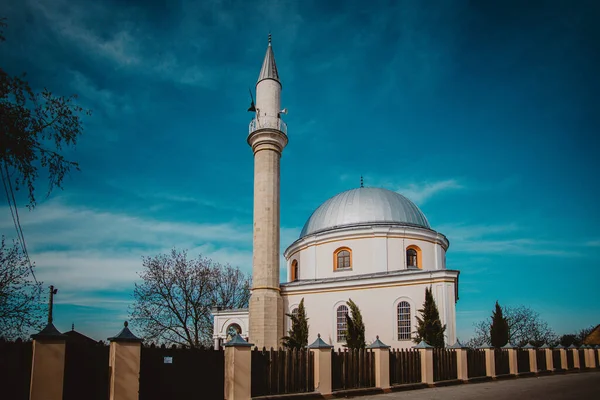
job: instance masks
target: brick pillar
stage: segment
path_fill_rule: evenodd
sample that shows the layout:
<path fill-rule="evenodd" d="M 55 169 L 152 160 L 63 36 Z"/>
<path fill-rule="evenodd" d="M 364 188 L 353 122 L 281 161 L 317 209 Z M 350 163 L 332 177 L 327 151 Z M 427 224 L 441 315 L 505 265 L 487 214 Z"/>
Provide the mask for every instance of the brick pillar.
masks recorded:
<path fill-rule="evenodd" d="M 417 345 L 412 347 L 419 350 L 421 362 L 421 369 L 422 383 L 425 383 L 429 385 L 433 385 L 434 381 L 433 366 L 433 347 L 428 344 L 424 341 L 422 341 Z"/>
<path fill-rule="evenodd" d="M 390 367 L 389 362 L 390 356 L 389 352 L 390 346 L 385 345 L 379 340 L 379 336 L 376 336 L 376 341 L 371 344 L 368 348 L 372 349 L 375 357 L 375 386 L 382 389 L 390 389 Z"/>
<path fill-rule="evenodd" d="M 568 350 L 572 352 L 573 358 L 573 368 L 576 369 L 580 369 L 581 367 L 581 365 L 579 357 L 579 352 L 577 348 L 577 347 L 572 344 L 572 345 L 568 347 Z"/>
<path fill-rule="evenodd" d="M 492 347 L 484 347 L 485 356 L 486 362 L 486 376 L 494 378 L 495 376 L 496 378 L 495 363 L 495 349 Z"/>
<path fill-rule="evenodd" d="M 332 352 L 333 346 L 329 345 L 322 340 L 319 333 L 316 341 L 307 347 L 314 355 L 314 379 L 315 391 L 323 395 L 330 395 L 332 392 Z"/>
<path fill-rule="evenodd" d="M 247 400 L 251 399 L 251 348 L 253 344 L 248 343 L 239 335 L 235 335 L 230 341 L 224 344 L 225 352 L 225 371 L 224 394 L 225 400 Z"/>
<path fill-rule="evenodd" d="M 553 350 L 546 344 L 540 348 L 545 351 L 546 364 L 546 368 L 549 372 L 554 370 L 553 361 Z"/>
<path fill-rule="evenodd" d="M 538 371 L 537 360 L 537 349 L 530 344 L 528 344 L 522 348 L 528 350 L 529 360 L 529 366 L 530 372 L 535 373 L 539 372 Z"/>
<path fill-rule="evenodd" d="M 517 350 L 518 349 L 509 342 L 505 346 L 501 347 L 506 350 L 508 352 L 509 358 L 509 374 L 514 375 L 518 375 L 517 351 Z"/>
<path fill-rule="evenodd" d="M 467 348 L 465 347 L 457 340 L 457 341 L 454 345 L 448 347 L 456 351 L 457 366 L 457 379 L 464 381 L 468 380 Z"/>
<path fill-rule="evenodd" d="M 567 349 L 566 349 L 562 346 L 557 346 L 557 347 L 559 350 L 561 358 L 561 369 L 566 370 L 568 369 L 567 356 Z"/>
<path fill-rule="evenodd" d="M 139 397 L 139 382 L 141 355 L 141 345 L 142 339 L 138 338 L 129 330 L 127 322 L 125 322 L 124 327 L 119 334 L 108 339 L 110 342 L 109 356 L 110 378 L 109 400 L 137 400 Z"/>
<path fill-rule="evenodd" d="M 596 361 L 594 351 L 595 351 L 591 346 L 587 345 L 586 351 L 586 355 L 588 360 L 586 364 L 586 367 L 591 368 L 596 368 Z"/>
<path fill-rule="evenodd" d="M 63 388 L 65 357 L 65 350 L 66 336 L 60 333 L 50 321 L 47 326 L 37 334 L 31 335 L 33 339 L 33 350 L 32 365 L 30 387 L 30 400 L 62 400 L 63 396 Z"/>

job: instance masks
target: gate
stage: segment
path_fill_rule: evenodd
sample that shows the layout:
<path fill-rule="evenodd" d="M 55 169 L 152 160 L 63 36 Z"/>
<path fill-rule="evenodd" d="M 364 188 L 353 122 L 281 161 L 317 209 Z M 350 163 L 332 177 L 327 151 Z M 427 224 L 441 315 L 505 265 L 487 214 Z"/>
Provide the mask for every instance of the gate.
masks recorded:
<path fill-rule="evenodd" d="M 526 349 L 517 349 L 517 364 L 518 370 L 517 368 L 518 373 L 523 373 L 530 372 L 530 368 L 529 351 Z"/>
<path fill-rule="evenodd" d="M 451 349 L 439 348 L 434 348 L 433 351 L 434 381 L 438 381 L 451 380 L 457 379 L 457 362 L 456 358 L 457 356 L 455 350 Z"/>
<path fill-rule="evenodd" d="M 109 347 L 105 345 L 96 343 L 78 342 L 67 340 L 65 346 L 65 362 L 63 384 L 63 400 L 78 400 L 83 398 L 93 400 L 107 400 L 109 397 Z"/>
<path fill-rule="evenodd" d="M 395 385 L 401 384 L 420 383 L 421 381 L 421 373 L 420 354 L 418 349 L 402 349 L 400 350 L 396 349 L 390 352 L 390 384 Z"/>
<path fill-rule="evenodd" d="M 561 358 L 561 351 L 558 349 L 553 349 L 552 352 L 553 366 L 554 370 L 562 370 L 563 368 Z"/>
<path fill-rule="evenodd" d="M 272 349 L 268 352 L 264 347 L 261 352 L 256 347 L 251 353 L 251 397 L 270 395 L 309 392 L 314 392 L 314 354 L 310 351 L 304 349 L 300 350 L 281 350 L 277 351 Z"/>
<path fill-rule="evenodd" d="M 6 342 L 0 339 L 0 387 L 2 398 L 18 400 L 29 400 L 29 393 L 32 362 L 32 342 L 22 342 L 20 339 L 15 342 Z"/>
<path fill-rule="evenodd" d="M 485 351 L 481 349 L 467 349 L 467 362 L 468 378 L 483 377 L 487 375 L 486 368 L 486 362 Z"/>
<path fill-rule="evenodd" d="M 209 350 L 178 348 L 159 348 L 152 345 L 150 347 L 142 346 L 141 354 L 139 400 L 191 399 L 196 398 L 201 394 L 201 398 L 212 399 L 224 399 L 224 350 Z"/>
<path fill-rule="evenodd" d="M 508 351 L 501 349 L 494 349 L 495 354 L 495 365 L 496 375 L 507 375 L 510 373 L 509 360 L 509 356 Z"/>
<path fill-rule="evenodd" d="M 351 350 L 345 349 L 345 352 L 338 351 L 337 353 L 332 350 L 332 390 L 339 390 L 374 387 L 375 383 L 375 360 L 373 350 L 365 349 L 357 349 Z"/>
<path fill-rule="evenodd" d="M 546 353 L 546 349 L 537 349 L 536 352 L 536 360 L 538 371 L 547 371 Z"/>

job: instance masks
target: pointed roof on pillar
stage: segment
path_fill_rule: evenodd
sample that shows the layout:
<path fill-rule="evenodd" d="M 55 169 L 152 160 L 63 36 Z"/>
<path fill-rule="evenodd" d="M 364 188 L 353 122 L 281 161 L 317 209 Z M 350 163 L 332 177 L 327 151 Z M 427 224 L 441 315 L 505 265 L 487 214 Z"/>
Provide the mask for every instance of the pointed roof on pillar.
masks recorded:
<path fill-rule="evenodd" d="M 268 46 L 263 63 L 258 79 L 257 84 L 261 81 L 265 79 L 273 79 L 281 84 L 278 73 L 277 69 L 274 55 L 271 43 L 271 34 L 269 34 L 269 41 Z"/>

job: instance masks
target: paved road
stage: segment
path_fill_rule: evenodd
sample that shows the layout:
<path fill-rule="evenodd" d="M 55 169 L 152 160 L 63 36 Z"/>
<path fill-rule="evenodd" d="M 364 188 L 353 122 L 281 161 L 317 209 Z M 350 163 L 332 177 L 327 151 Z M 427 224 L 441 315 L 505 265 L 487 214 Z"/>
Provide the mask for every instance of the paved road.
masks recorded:
<path fill-rule="evenodd" d="M 391 393 L 361 397 L 362 400 L 457 400 L 483 399 L 506 400 L 527 400 L 600 399 L 600 371 L 580 373 L 573 373 L 562 375 L 554 375 L 494 381 L 443 387 Z"/>

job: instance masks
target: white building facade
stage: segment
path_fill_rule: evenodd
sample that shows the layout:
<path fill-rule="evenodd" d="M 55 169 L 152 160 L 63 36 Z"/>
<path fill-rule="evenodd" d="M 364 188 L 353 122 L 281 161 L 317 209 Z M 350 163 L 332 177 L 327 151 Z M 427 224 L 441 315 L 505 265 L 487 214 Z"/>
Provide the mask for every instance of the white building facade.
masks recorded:
<path fill-rule="evenodd" d="M 430 287 L 439 310 L 441 322 L 446 325 L 445 338 L 448 345 L 456 342 L 456 319 L 455 304 L 458 299 L 458 281 L 459 271 L 446 268 L 446 252 L 449 246 L 448 238 L 431 228 L 425 216 L 417 206 L 401 194 L 386 189 L 361 187 L 343 192 L 324 202 L 308 219 L 298 239 L 283 252 L 287 263 L 287 281 L 279 285 L 277 307 L 271 306 L 279 316 L 269 315 L 266 308 L 254 312 L 270 332 L 287 333 L 291 324 L 285 314 L 294 312 L 303 298 L 309 325 L 309 343 L 317 339 L 317 335 L 336 348 L 343 346 L 348 308 L 346 303 L 350 298 L 360 308 L 364 323 L 367 342 L 373 342 L 378 335 L 382 342 L 395 348 L 407 348 L 412 346 L 417 323 L 416 318 L 425 298 L 425 289 Z M 234 330 L 252 342 L 251 325 L 263 335 L 256 322 L 251 323 L 247 310 L 213 310 L 215 348 L 221 345 Z M 279 108 L 281 87 L 270 42 L 259 80 L 273 85 L 273 94 L 269 96 L 268 90 L 257 91 L 257 107 L 263 97 L 274 98 Z M 273 226 L 273 221 L 279 223 L 278 214 L 265 224 L 277 235 L 270 235 L 274 243 L 257 245 L 255 231 L 254 261 L 274 258 L 279 245 L 279 226 Z M 254 286 L 252 295 L 268 289 L 274 292 L 272 283 L 268 279 L 278 276 L 279 269 L 273 266 L 265 267 L 259 264 L 253 266 Z M 277 116 L 272 118 L 277 126 L 257 127 L 261 110 L 256 109 L 257 116 L 250 125 L 250 138 L 260 129 L 273 129 L 287 139 L 287 128 Z M 279 175 L 277 167 L 276 178 L 277 195 L 268 201 L 279 209 Z M 255 190 L 255 227 L 265 221 L 257 219 L 256 208 L 264 199 Z M 265 65 L 276 79 L 266 78 Z M 260 170 L 255 166 L 255 180 L 260 179 Z M 259 341 L 273 342 L 273 338 L 260 337 Z M 261 285 L 256 286 L 257 277 L 261 279 Z"/>

